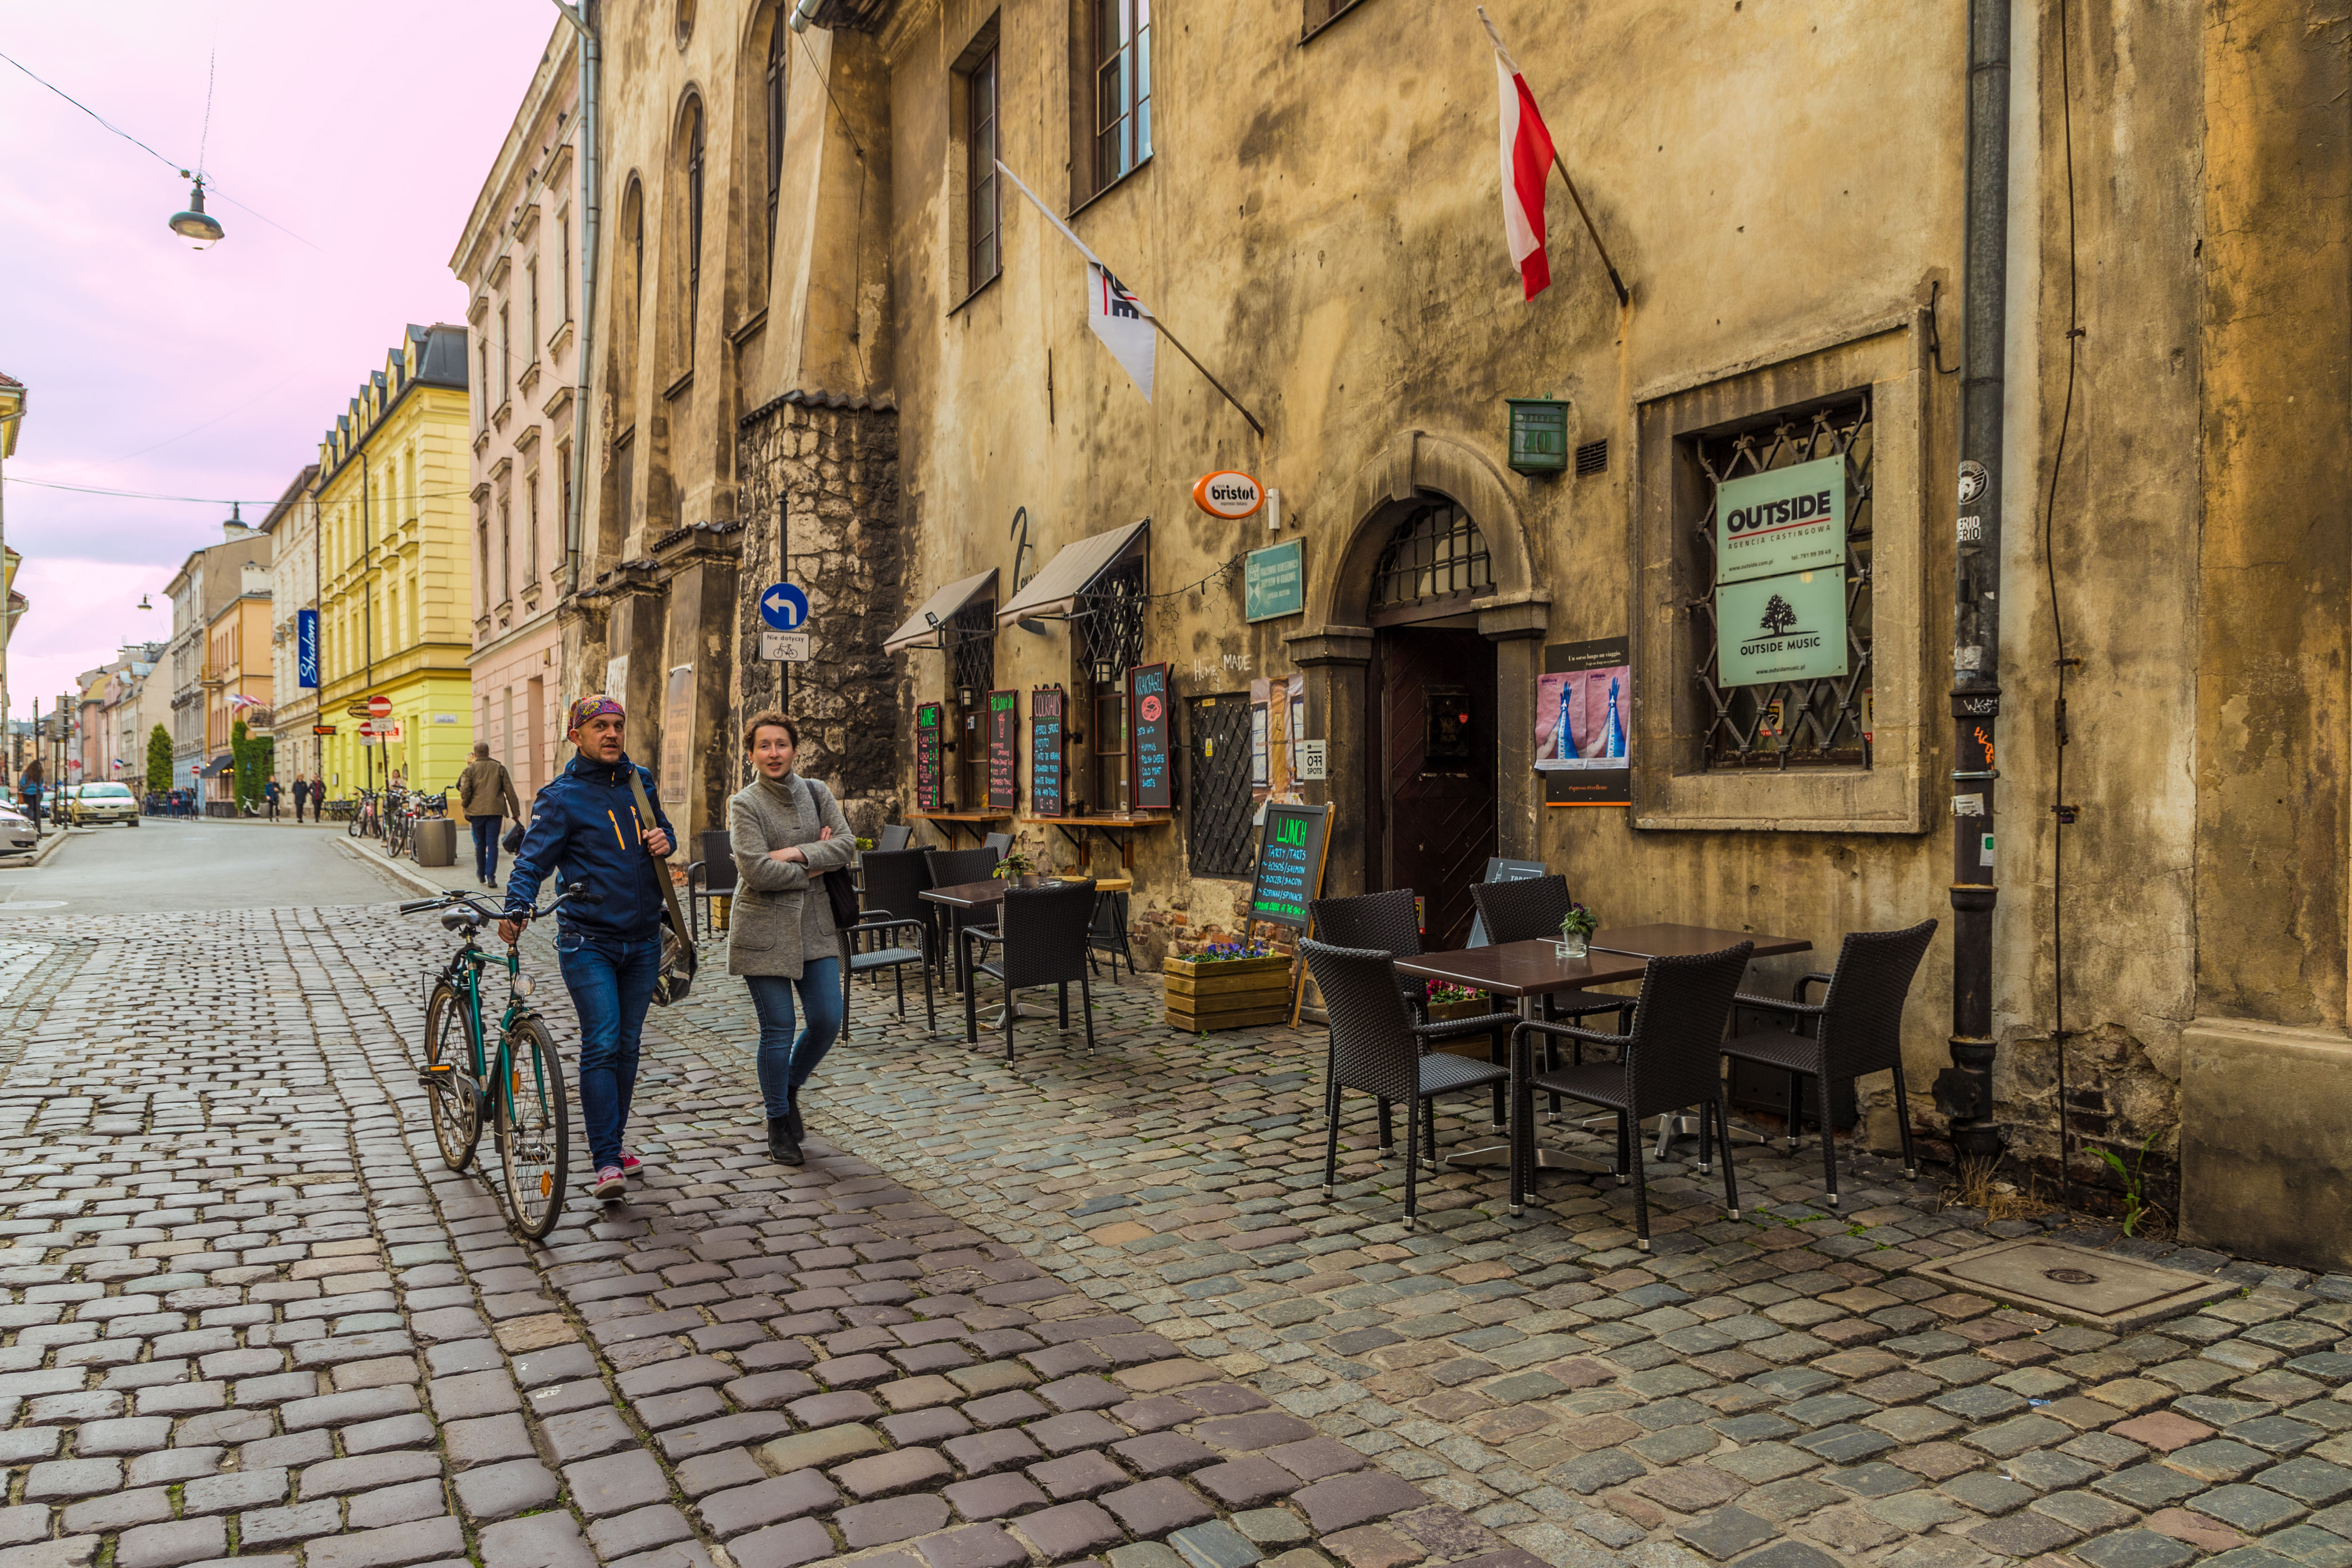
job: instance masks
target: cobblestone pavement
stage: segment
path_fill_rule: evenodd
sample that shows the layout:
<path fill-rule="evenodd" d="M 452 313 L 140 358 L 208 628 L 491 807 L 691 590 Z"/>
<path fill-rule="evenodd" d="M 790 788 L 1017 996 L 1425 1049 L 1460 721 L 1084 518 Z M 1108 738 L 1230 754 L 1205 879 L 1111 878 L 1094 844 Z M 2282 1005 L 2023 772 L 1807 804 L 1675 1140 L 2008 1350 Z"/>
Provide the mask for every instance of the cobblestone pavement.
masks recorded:
<path fill-rule="evenodd" d="M 1605 1182 L 1554 1177 L 1547 1209 L 1508 1219 L 1491 1177 L 1437 1177 L 1423 1230 L 1399 1226 L 1399 1168 L 1356 1137 L 1336 1202 L 1320 1195 L 1319 1039 L 1282 1031 L 1198 1040 L 1164 1031 L 1142 986 L 1106 988 L 1097 1048 L 1025 1020 L 1019 1064 L 898 1025 L 861 985 L 856 1028 L 817 1080 L 811 1165 L 783 1172 L 760 1153 L 741 993 L 714 964 L 689 1005 L 656 1014 L 636 1128 L 651 1175 L 619 1208 L 579 1203 L 544 1247 L 516 1244 L 480 1172 L 448 1173 L 435 1150 L 407 1048 L 445 936 L 373 909 L 11 921 L 0 954 L 0 1028 L 22 1051 L 0 1082 L 0 1563 L 163 1568 L 215 1562 L 361 1568 L 420 1564 L 938 1568 L 1087 1563 L 1117 1568 L 1757 1564 L 2352 1564 L 2352 1283 L 2173 1254 L 2247 1287 L 2202 1312 L 2120 1342 L 1940 1292 L 1900 1270 L 1982 1238 L 1884 1176 L 1853 1177 L 1849 1215 L 1811 1205 L 1818 1170 L 1749 1148 L 1739 1163 L 1760 1215 L 1727 1222 L 1694 1174 L 1657 1169 L 1655 1255 L 1631 1248 L 1625 1200 Z M 534 951 L 552 1026 L 571 1026 L 544 948 Z"/>
<path fill-rule="evenodd" d="M 1738 1157 L 1746 1217 L 1726 1219 L 1717 1184 L 1675 1162 L 1650 1167 L 1654 1253 L 1633 1247 L 1632 1195 L 1607 1178 L 1547 1177 L 1548 1207 L 1508 1217 L 1497 1174 L 1455 1172 L 1423 1181 L 1423 1226 L 1403 1229 L 1401 1163 L 1381 1160 L 1360 1100 L 1335 1202 L 1322 1199 L 1321 1032 L 1248 1031 L 1195 1038 L 1166 1029 L 1150 980 L 1097 987 L 1097 1048 L 1043 1020 L 1021 1023 L 1018 1064 L 961 1044 L 960 1010 L 931 1037 L 885 1012 L 886 991 L 858 984 L 854 1037 L 836 1050 L 812 1091 L 812 1123 L 960 1218 L 1437 1500 L 1464 1543 L 1514 1544 L 1549 1563 L 1880 1564 L 1920 1568 L 2028 1560 L 2113 1568 L 2352 1563 L 2352 1277 L 2315 1278 L 2083 1228 L 2065 1237 L 2226 1278 L 2243 1289 L 2195 1315 L 2119 1339 L 1948 1291 L 1904 1272 L 1916 1264 L 2044 1226 L 1939 1209 L 1933 1188 L 1870 1161 L 1843 1178 L 1844 1210 L 1822 1205 L 1818 1148 L 1744 1147 Z M 737 1059 L 752 1032 L 748 1005 L 722 981 L 662 1021 L 711 1060 Z M 1322 1532 L 1317 1549 L 1353 1568 L 1391 1568 L 1441 1556 L 1447 1546 L 1392 1521 Z M 1485 1117 L 1470 1121 L 1443 1121 L 1441 1141 L 1486 1140 Z"/>
<path fill-rule="evenodd" d="M 649 1179 L 613 1209 L 580 1201 L 544 1247 L 517 1245 L 483 1176 L 441 1164 L 406 1046 L 446 937 L 373 910 L 235 910 L 184 918 L 20 919 L 0 955 L 0 1016 L 24 1048 L 0 1084 L 0 1565 L 383 1567 L 471 1562 L 491 1568 L 781 1568 L 845 1559 L 880 1568 L 1007 1568 L 1034 1562 L 1130 1568 L 1328 1562 L 1306 1543 L 1382 1521 L 1465 1568 L 1520 1568 L 1535 1561 L 1234 1378 L 916 1196 L 875 1165 L 826 1151 L 795 1172 L 767 1162 L 738 1051 L 723 1065 L 656 1038 L 637 1098 Z"/>

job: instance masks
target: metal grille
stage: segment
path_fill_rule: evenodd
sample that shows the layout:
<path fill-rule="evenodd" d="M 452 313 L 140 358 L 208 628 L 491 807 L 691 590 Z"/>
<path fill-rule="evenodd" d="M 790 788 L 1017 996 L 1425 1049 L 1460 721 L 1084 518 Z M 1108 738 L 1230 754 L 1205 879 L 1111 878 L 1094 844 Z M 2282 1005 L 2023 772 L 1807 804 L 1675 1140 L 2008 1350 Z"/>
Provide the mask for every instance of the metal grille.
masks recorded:
<path fill-rule="evenodd" d="M 1144 563 L 1139 556 L 1103 572 L 1078 597 L 1079 607 L 1072 617 L 1077 630 L 1080 654 L 1084 663 L 1083 678 L 1092 682 L 1097 666 L 1108 662 L 1115 685 L 1129 668 L 1140 661 L 1145 588 Z"/>
<path fill-rule="evenodd" d="M 1247 879 L 1254 871 L 1252 832 L 1255 804 L 1251 785 L 1252 732 L 1250 696 L 1244 692 L 1187 700 L 1191 783 L 1187 814 L 1190 869 L 1194 877 Z"/>
<path fill-rule="evenodd" d="M 1607 470 L 1609 459 L 1609 444 L 1607 438 L 1581 445 L 1576 448 L 1574 458 L 1574 471 L 1580 477 L 1600 474 Z"/>
<path fill-rule="evenodd" d="M 1729 429 L 1688 438 L 1688 450 L 1706 482 L 1693 487 L 1693 511 L 1685 520 L 1691 554 L 1691 581 L 1709 585 L 1692 618 L 1697 682 L 1706 703 L 1702 759 L 1710 770 L 1871 765 L 1873 478 L 1874 438 L 1869 395 L 1862 392 L 1805 408 L 1784 410 Z M 1717 489 L 1723 482 L 1835 455 L 1843 458 L 1848 489 L 1846 578 L 1848 672 L 1845 676 L 1726 688 L 1717 683 L 1715 535 Z"/>
<path fill-rule="evenodd" d="M 1491 591 L 1493 585 L 1488 552 L 1483 536 L 1466 511 L 1448 500 L 1421 506 L 1400 523 L 1385 547 L 1375 568 L 1373 603 L 1375 608 L 1408 605 L 1446 596 Z"/>
<path fill-rule="evenodd" d="M 950 618 L 943 634 L 956 686 L 971 688 L 976 694 L 983 694 L 994 685 L 995 606 L 993 599 L 971 602 Z"/>

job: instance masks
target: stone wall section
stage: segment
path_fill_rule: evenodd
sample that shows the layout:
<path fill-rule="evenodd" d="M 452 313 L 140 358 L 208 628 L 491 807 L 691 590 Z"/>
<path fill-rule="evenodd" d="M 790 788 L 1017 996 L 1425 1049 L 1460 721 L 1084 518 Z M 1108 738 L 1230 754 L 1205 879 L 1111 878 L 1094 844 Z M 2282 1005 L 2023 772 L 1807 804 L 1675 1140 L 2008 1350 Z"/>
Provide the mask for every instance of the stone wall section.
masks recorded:
<path fill-rule="evenodd" d="M 790 668 L 787 709 L 802 725 L 801 771 L 833 786 L 859 833 L 866 837 L 899 810 L 898 751 L 913 720 L 901 700 L 898 673 L 880 646 L 906 612 L 907 579 L 898 479 L 898 416 L 889 399 L 854 399 L 795 391 L 744 416 L 738 437 L 745 542 L 740 589 L 742 604 L 732 730 L 783 696 L 782 668 L 761 660 L 758 595 L 780 578 L 803 587 L 811 600 L 811 659 Z"/>

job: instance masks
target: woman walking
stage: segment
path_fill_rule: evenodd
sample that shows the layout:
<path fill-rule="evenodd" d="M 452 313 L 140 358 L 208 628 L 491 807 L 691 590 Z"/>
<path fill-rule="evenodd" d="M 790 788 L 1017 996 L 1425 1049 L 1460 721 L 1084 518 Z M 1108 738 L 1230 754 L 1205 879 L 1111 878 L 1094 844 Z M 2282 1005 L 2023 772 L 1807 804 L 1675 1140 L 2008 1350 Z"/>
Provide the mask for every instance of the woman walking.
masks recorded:
<path fill-rule="evenodd" d="M 730 941 L 730 972 L 746 977 L 761 1027 L 757 1066 L 763 1096 L 770 1154 L 782 1164 L 801 1165 L 803 1128 L 797 1095 L 839 1034 L 844 1011 L 839 937 L 821 876 L 848 867 L 856 852 L 852 829 L 829 789 L 796 774 L 797 726 L 790 717 L 773 710 L 758 714 L 747 725 L 744 741 L 755 780 L 729 802 L 729 824 L 739 879 Z M 796 1036 L 795 987 L 804 1025 Z"/>

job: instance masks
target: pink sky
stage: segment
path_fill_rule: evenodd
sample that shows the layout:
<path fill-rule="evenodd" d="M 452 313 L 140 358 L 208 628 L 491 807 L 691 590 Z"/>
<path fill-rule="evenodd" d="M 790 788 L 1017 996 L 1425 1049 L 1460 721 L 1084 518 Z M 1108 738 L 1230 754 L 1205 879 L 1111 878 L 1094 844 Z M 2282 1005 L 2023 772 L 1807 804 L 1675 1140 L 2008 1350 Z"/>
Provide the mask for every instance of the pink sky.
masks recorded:
<path fill-rule="evenodd" d="M 187 181 L 0 60 L 0 369 L 27 384 L 28 409 L 6 478 L 6 542 L 26 557 L 16 585 L 32 602 L 9 647 L 9 717 L 23 718 L 130 641 L 167 640 L 172 627 L 163 588 L 191 549 L 219 541 L 227 506 L 108 498 L 37 488 L 20 479 L 241 501 L 255 522 L 314 453 L 320 437 L 411 321 L 462 321 L 464 296 L 446 263 L 559 17 L 547 0 L 407 0 L 392 6 L 256 0 L 110 0 L 103 5 L 0 0 L 0 49 L 182 166 L 193 167 L 205 125 L 207 56 L 218 58 L 205 166 L 218 185 L 206 201 L 227 235 L 201 254 L 164 226 L 188 199 Z"/>

